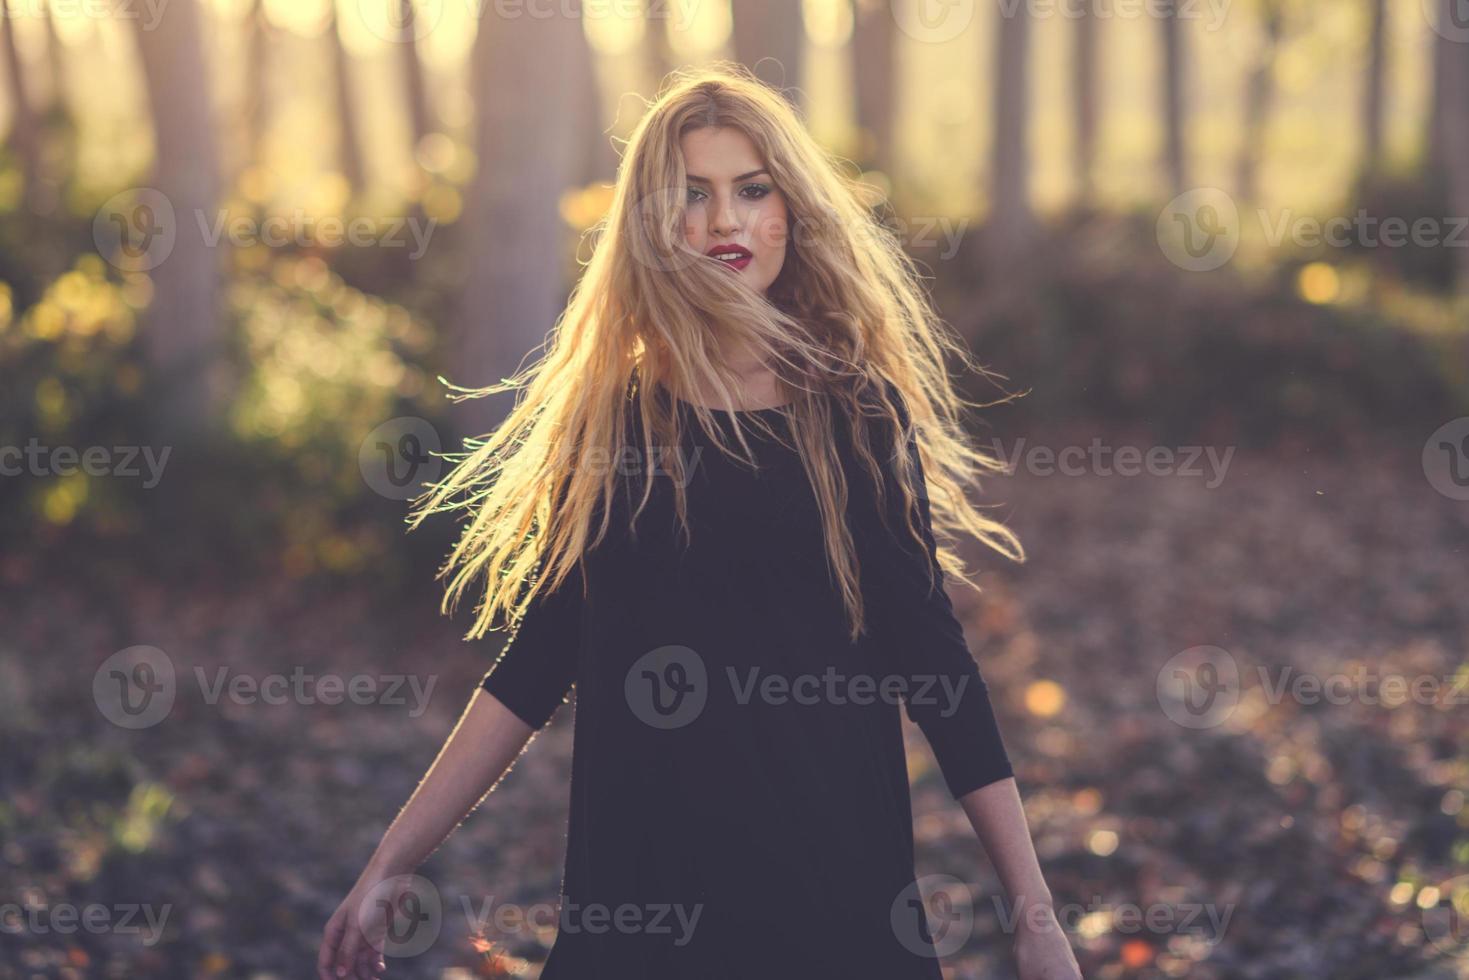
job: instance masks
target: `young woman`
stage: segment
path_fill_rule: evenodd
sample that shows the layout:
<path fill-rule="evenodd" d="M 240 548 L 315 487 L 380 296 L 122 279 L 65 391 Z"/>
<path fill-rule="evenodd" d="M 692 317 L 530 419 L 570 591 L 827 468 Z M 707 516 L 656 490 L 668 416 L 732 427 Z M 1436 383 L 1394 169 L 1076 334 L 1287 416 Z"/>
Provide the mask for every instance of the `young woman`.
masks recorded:
<path fill-rule="evenodd" d="M 1024 558 L 1017 538 L 969 504 L 963 488 L 999 464 L 966 444 L 943 355 L 964 355 L 930 310 L 909 262 L 783 99 L 739 69 L 723 66 L 675 77 L 631 136 L 600 240 L 541 361 L 524 376 L 462 397 L 522 387 L 525 395 L 501 427 L 466 453 L 414 516 L 465 508 L 470 518 L 447 565 L 446 611 L 477 581 L 482 592 L 471 639 L 507 617 L 518 627 L 439 756 L 326 929 L 318 965 L 321 978 L 381 972 L 382 903 L 478 803 L 575 686 L 571 803 L 559 928 L 541 980 L 773 978 L 939 978 L 938 952 L 955 944 L 927 926 L 915 863 L 900 710 L 921 728 L 1007 892 L 996 910 L 1025 980 L 1080 976 L 1037 863 L 1010 764 L 984 685 L 943 586 L 946 573 L 972 584 L 945 540 L 967 533 L 1014 559 Z"/>

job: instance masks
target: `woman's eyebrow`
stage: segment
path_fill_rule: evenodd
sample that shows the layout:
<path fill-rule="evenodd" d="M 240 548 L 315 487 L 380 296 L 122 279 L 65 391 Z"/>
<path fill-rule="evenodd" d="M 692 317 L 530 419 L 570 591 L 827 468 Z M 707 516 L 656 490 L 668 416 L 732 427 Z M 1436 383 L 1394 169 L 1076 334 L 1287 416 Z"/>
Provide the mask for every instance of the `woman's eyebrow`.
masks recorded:
<path fill-rule="evenodd" d="M 739 175 L 733 178 L 731 182 L 736 182 L 750 178 L 762 174 L 768 174 L 767 170 L 763 168 L 751 172 Z M 709 179 L 701 176 L 687 175 L 688 181 L 696 181 L 706 183 L 710 183 Z"/>

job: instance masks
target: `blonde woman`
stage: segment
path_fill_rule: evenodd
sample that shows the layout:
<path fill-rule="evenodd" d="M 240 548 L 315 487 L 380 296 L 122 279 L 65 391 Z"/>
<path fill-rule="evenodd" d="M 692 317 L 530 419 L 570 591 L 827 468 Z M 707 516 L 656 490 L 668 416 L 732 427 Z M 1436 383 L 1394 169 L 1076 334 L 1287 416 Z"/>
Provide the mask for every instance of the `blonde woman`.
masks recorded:
<path fill-rule="evenodd" d="M 999 464 L 966 444 L 943 356 L 962 353 L 928 306 L 909 261 L 779 95 L 732 66 L 675 75 L 631 135 L 598 244 L 541 360 L 522 376 L 460 397 L 522 388 L 516 409 L 419 502 L 414 524 L 433 512 L 466 510 L 468 521 L 447 565 L 446 611 L 471 587 L 481 595 L 470 639 L 505 621 L 516 629 L 436 761 L 327 927 L 318 965 L 321 978 L 381 972 L 382 904 L 478 803 L 575 687 L 571 805 L 558 928 L 541 980 L 871 977 L 878 980 L 939 979 L 939 957 L 964 941 L 941 915 L 931 929 L 916 872 L 900 710 L 920 727 L 1002 881 L 1007 900 L 998 911 L 1024 980 L 1080 976 L 1037 862 L 1009 760 L 982 680 L 944 588 L 945 573 L 973 585 L 945 541 L 966 533 L 1012 559 L 1024 558 L 1014 534 L 976 511 L 963 489 Z"/>

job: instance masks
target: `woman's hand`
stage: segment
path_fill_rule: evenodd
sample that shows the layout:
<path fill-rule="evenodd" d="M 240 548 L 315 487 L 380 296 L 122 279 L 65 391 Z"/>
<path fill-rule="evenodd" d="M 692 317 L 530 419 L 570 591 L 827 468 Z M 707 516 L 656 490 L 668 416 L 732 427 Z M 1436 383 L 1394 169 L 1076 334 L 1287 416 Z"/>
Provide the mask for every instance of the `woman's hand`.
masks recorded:
<path fill-rule="evenodd" d="M 330 918 L 324 930 L 317 962 L 318 980 L 373 980 L 384 973 L 386 968 L 383 950 L 389 924 L 389 910 L 395 908 L 411 884 L 411 876 L 364 874 Z"/>
<path fill-rule="evenodd" d="M 317 963 L 319 980 L 369 980 L 385 971 L 384 940 L 389 933 L 390 912 L 398 909 L 407 892 L 430 886 L 412 873 L 486 795 L 529 741 L 534 730 L 482 687 L 477 688 L 463 716 L 419 786 L 386 833 L 359 880 L 325 926 Z M 420 918 L 412 908 L 404 908 L 398 931 Z M 405 957 L 413 943 L 399 941 L 395 951 Z"/>
<path fill-rule="evenodd" d="M 1031 910 L 1031 915 L 1021 917 L 1013 947 L 1019 980 L 1082 980 L 1082 975 L 1067 936 L 1049 906 L 1037 906 Z"/>

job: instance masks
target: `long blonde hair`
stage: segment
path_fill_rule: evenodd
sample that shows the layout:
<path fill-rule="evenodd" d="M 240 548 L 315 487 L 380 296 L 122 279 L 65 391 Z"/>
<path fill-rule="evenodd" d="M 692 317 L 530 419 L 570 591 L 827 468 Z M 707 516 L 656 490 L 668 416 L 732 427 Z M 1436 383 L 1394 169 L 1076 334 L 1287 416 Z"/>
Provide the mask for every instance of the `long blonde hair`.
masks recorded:
<path fill-rule="evenodd" d="M 671 74 L 627 141 L 608 212 L 593 230 L 594 249 L 536 364 L 499 384 L 477 389 L 457 388 L 456 400 L 521 389 L 510 415 L 484 439 L 470 439 L 448 475 L 415 500 L 412 528 L 432 513 L 465 509 L 470 517 L 438 578 L 450 575 L 442 610 L 452 612 L 465 589 L 482 576 L 484 593 L 467 639 L 479 638 L 505 613 L 518 621 L 540 588 L 555 590 L 607 532 L 616 480 L 613 466 L 576 465 L 580 460 L 618 460 L 626 447 L 629 393 L 659 384 L 677 393 L 712 392 L 726 406 L 738 404 L 739 377 L 721 362 L 719 336 L 759 357 L 794 396 L 787 409 L 791 433 L 819 504 L 830 568 L 847 610 L 853 641 L 865 630 L 858 571 L 844 516 L 848 492 L 833 440 L 836 412 L 854 419 L 877 405 L 889 446 L 918 445 L 940 567 L 977 590 L 948 542 L 965 533 L 1019 562 L 1025 555 L 1015 534 L 977 511 L 963 493 L 980 472 L 1002 472 L 1003 464 L 969 444 L 958 418 L 963 399 L 954 390 L 945 367 L 945 353 L 983 373 L 931 309 L 911 259 L 863 201 L 866 194 L 814 140 L 788 102 L 737 64 L 723 64 Z M 687 188 L 679 138 L 704 127 L 735 127 L 751 140 L 788 205 L 790 233 L 782 271 L 764 296 L 687 246 L 683 233 Z M 637 398 L 643 445 L 680 445 L 679 413 L 658 398 Z M 921 542 L 911 507 L 920 493 L 903 451 L 890 460 L 910 518 L 908 532 Z M 671 454 L 676 512 L 685 537 L 689 537 L 681 454 Z M 861 425 L 852 425 L 853 443 L 879 488 L 882 477 Z M 698 423 L 722 451 L 732 454 L 704 406 L 696 405 Z M 654 468 L 649 466 L 634 521 L 652 492 Z M 746 446 L 741 416 L 733 416 L 739 441 Z"/>

